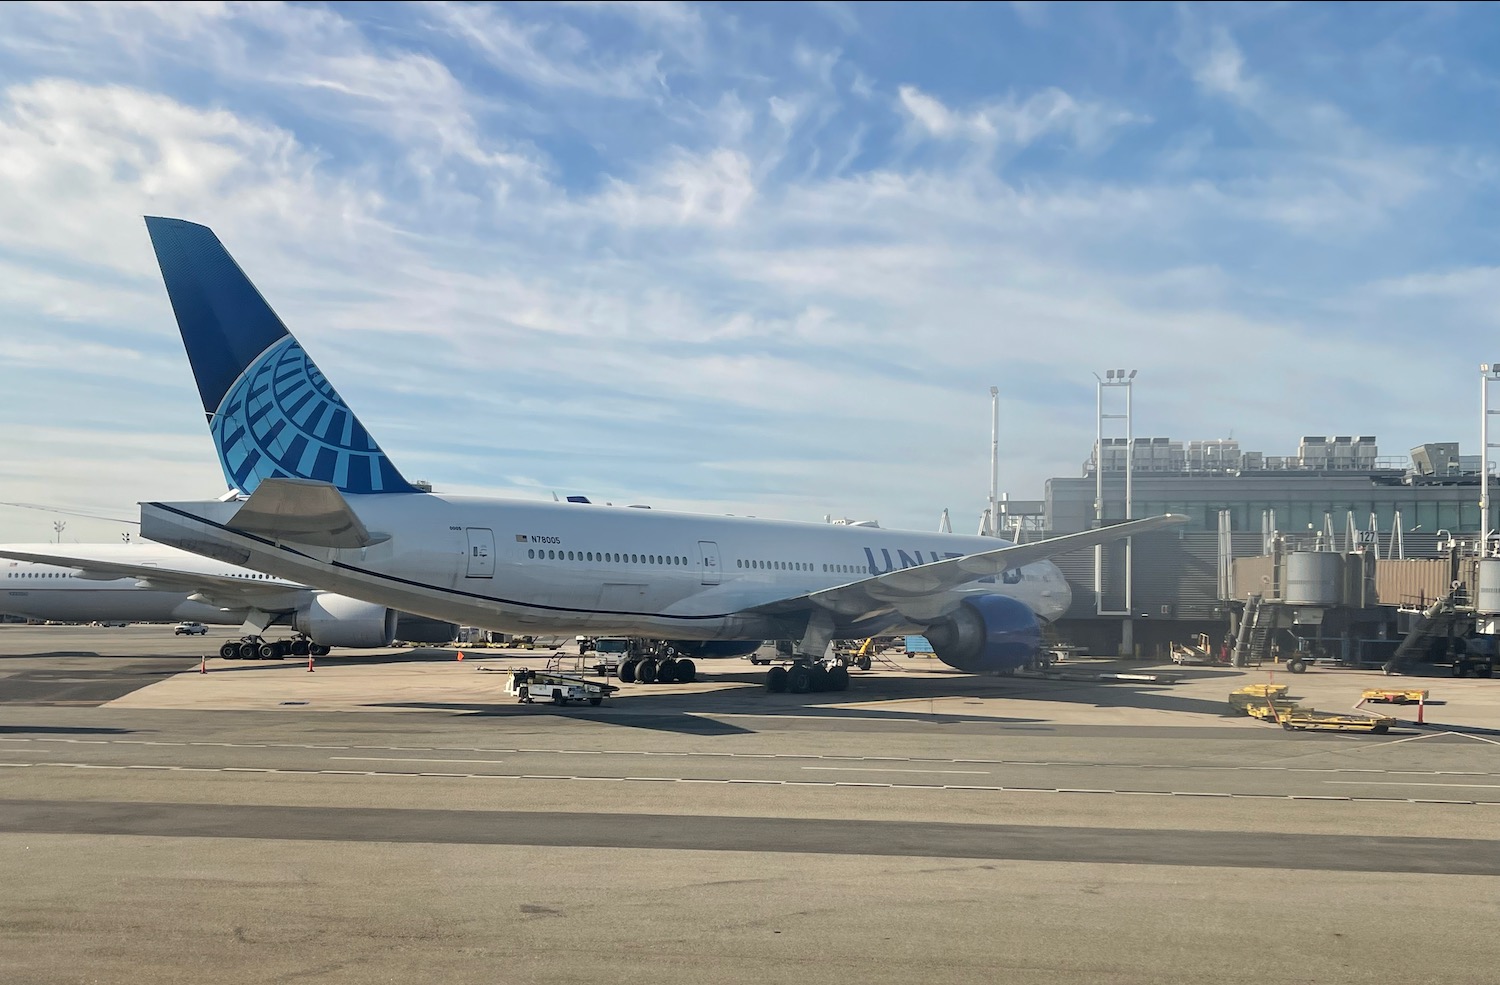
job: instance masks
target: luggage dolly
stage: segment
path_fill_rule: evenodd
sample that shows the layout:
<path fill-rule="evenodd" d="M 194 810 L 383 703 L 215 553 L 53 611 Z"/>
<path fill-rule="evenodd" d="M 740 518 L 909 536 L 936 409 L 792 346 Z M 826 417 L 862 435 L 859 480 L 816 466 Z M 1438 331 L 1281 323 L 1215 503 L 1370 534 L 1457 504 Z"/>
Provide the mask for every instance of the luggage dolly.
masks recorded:
<path fill-rule="evenodd" d="M 563 706 L 572 701 L 586 701 L 593 706 L 598 706 L 619 687 L 599 681 L 591 681 L 584 678 L 544 671 L 537 671 L 526 668 L 518 668 L 511 672 L 507 681 L 506 692 L 517 697 L 521 703 L 534 703 L 539 699 L 549 700 L 557 706 Z"/>

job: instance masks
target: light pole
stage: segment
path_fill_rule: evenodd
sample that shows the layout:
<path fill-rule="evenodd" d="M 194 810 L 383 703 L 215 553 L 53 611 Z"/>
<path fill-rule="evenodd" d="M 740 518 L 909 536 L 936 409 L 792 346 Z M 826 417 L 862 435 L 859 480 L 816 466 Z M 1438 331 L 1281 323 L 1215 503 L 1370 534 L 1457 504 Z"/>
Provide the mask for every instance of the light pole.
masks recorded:
<path fill-rule="evenodd" d="M 989 508 L 988 535 L 999 537 L 998 493 L 998 432 L 999 422 L 998 387 L 992 385 L 989 389 L 992 400 L 992 423 L 991 478 L 989 500 Z"/>
<path fill-rule="evenodd" d="M 1500 382 L 1500 363 L 1485 363 L 1480 366 L 1482 376 L 1481 385 L 1481 442 L 1480 471 L 1481 475 L 1480 520 L 1480 534 L 1481 556 L 1488 554 L 1488 542 L 1491 528 L 1490 523 L 1490 473 L 1488 458 L 1490 449 L 1497 446 L 1490 444 L 1488 420 L 1491 415 L 1498 412 L 1489 410 L 1489 390 L 1491 383 Z"/>
<path fill-rule="evenodd" d="M 55 533 L 56 542 L 60 543 L 61 532 L 66 528 L 66 521 L 54 521 L 53 525 Z"/>
<path fill-rule="evenodd" d="M 1137 370 L 1107 369 L 1104 377 L 1094 374 L 1098 383 L 1096 400 L 1097 416 L 1095 462 L 1096 491 L 1095 506 L 1096 526 L 1103 527 L 1105 518 L 1103 441 L 1106 420 L 1124 420 L 1126 441 L 1125 454 L 1124 520 L 1133 519 L 1133 472 L 1134 448 L 1133 425 L 1133 383 Z M 1123 616 L 1121 650 L 1123 655 L 1133 654 L 1133 627 L 1132 622 L 1133 590 L 1132 540 L 1125 538 L 1125 577 L 1123 610 L 1107 611 L 1104 604 L 1103 544 L 1095 546 L 1095 578 L 1096 616 Z M 1104 408 L 1106 387 L 1124 389 L 1124 413 L 1106 413 Z"/>

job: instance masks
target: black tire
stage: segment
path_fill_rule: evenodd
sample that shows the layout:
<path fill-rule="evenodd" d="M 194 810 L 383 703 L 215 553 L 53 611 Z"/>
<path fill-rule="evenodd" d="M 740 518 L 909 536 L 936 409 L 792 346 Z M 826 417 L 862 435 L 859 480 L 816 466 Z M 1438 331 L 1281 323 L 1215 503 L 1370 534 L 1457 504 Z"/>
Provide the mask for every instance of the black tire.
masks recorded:
<path fill-rule="evenodd" d="M 822 666 L 815 666 L 810 669 L 810 691 L 817 692 L 832 690 L 830 683 L 830 672 Z"/>
<path fill-rule="evenodd" d="M 257 644 L 249 642 L 239 643 L 240 659 L 247 660 L 252 660 L 257 659 L 259 648 Z"/>
<path fill-rule="evenodd" d="M 1485 679 L 1492 678 L 1493 670 L 1492 664 L 1478 664 L 1474 666 L 1474 673 L 1477 678 Z"/>
<path fill-rule="evenodd" d="M 602 695 L 595 694 L 588 697 L 589 704 L 596 707 L 601 705 L 603 700 Z"/>
<path fill-rule="evenodd" d="M 638 682 L 642 684 L 652 684 L 657 682 L 658 678 L 658 669 L 656 661 L 649 659 L 641 661 L 638 665 L 636 674 Z"/>
<path fill-rule="evenodd" d="M 786 668 L 779 666 L 774 666 L 767 672 L 766 684 L 769 691 L 776 692 L 785 692 L 788 687 L 788 673 Z"/>
<path fill-rule="evenodd" d="M 1307 668 L 1305 661 L 1298 659 L 1293 659 L 1288 661 L 1287 668 L 1290 673 L 1296 674 L 1300 674 L 1305 672 Z"/>
<path fill-rule="evenodd" d="M 869 671 L 872 667 L 872 659 L 867 655 L 858 656 L 857 663 L 857 667 L 862 671 Z"/>
<path fill-rule="evenodd" d="M 676 678 L 678 662 L 673 658 L 666 658 L 658 662 L 656 673 L 656 682 L 666 684 L 675 682 Z"/>
<path fill-rule="evenodd" d="M 802 664 L 796 664 L 787 670 L 787 688 L 791 693 L 802 694 L 808 693 L 812 688 L 812 675 L 811 668 Z"/>
<path fill-rule="evenodd" d="M 226 642 L 220 646 L 219 655 L 222 659 L 229 660 L 235 660 L 240 659 L 240 644 L 233 642 Z"/>
<path fill-rule="evenodd" d="M 293 656 L 304 657 L 309 655 L 309 642 L 305 639 L 298 639 L 291 642 L 291 653 Z"/>
<path fill-rule="evenodd" d="M 1467 669 L 1462 661 L 1455 661 L 1451 667 L 1451 675 L 1456 678 L 1464 678 L 1467 674 Z"/>
<path fill-rule="evenodd" d="M 257 649 L 257 658 L 263 660 L 271 660 L 279 658 L 276 645 L 271 643 L 262 643 Z"/>
<path fill-rule="evenodd" d="M 827 689 L 833 691 L 843 691 L 848 689 L 850 681 L 848 669 L 840 665 L 827 671 Z"/>
<path fill-rule="evenodd" d="M 567 699 L 561 690 L 554 689 L 552 693 L 552 700 L 553 704 L 560 707 L 565 705 L 567 703 Z"/>
<path fill-rule="evenodd" d="M 1381 724 L 1374 727 L 1372 731 L 1377 734 L 1385 734 L 1389 732 L 1389 725 L 1385 724 Z"/>
<path fill-rule="evenodd" d="M 314 643 L 309 643 L 309 655 L 316 657 L 320 657 L 327 656 L 331 651 L 331 647 L 325 645 Z"/>
<path fill-rule="evenodd" d="M 619 665 L 617 676 L 622 684 L 631 684 L 636 682 L 637 678 L 637 661 L 625 661 Z"/>
<path fill-rule="evenodd" d="M 681 658 L 676 661 L 676 671 L 675 678 L 678 683 L 693 683 L 696 679 L 696 666 L 693 660 L 685 658 Z"/>

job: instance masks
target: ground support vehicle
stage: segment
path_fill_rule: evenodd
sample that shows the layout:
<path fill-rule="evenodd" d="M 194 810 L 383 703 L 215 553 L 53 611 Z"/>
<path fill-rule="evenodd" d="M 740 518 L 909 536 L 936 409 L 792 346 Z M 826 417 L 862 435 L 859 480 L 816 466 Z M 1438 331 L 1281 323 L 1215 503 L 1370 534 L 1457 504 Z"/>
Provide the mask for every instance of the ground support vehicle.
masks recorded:
<path fill-rule="evenodd" d="M 1388 703 L 1400 705 L 1424 703 L 1429 692 L 1424 689 L 1368 689 L 1362 692 L 1361 703 L 1367 702 L 1376 703 Z"/>
<path fill-rule="evenodd" d="M 618 690 L 617 686 L 580 677 L 522 668 L 511 671 L 507 681 L 506 692 L 516 697 L 522 703 L 535 703 L 538 699 L 549 700 L 556 705 L 563 706 L 572 701 L 588 701 L 589 705 L 598 706 L 607 697 Z"/>

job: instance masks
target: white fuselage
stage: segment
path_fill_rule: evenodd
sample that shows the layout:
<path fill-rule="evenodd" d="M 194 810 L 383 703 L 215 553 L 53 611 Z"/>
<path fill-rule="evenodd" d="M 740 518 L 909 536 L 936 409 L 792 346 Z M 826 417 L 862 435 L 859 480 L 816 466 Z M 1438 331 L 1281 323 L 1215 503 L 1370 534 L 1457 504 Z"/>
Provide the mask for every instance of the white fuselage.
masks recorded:
<path fill-rule="evenodd" d="M 0 558 L 0 613 L 35 619 L 71 622 L 110 621 L 151 622 L 195 621 L 212 624 L 241 625 L 248 608 L 222 608 L 195 599 L 189 590 L 151 586 L 149 579 L 92 575 L 60 562 L 55 565 Z M 311 597 L 314 590 L 269 575 L 158 544 L 10 544 L 0 548 L 34 554 L 64 552 L 77 558 L 165 568 L 175 573 L 188 572 L 240 579 L 266 586 L 265 599 L 279 609 L 295 609 Z"/>
<path fill-rule="evenodd" d="M 429 617 L 508 632 L 581 632 L 688 640 L 741 640 L 788 637 L 798 629 L 780 615 L 749 610 L 894 570 L 1006 546 L 995 538 L 725 516 L 721 517 L 579 503 L 538 503 L 427 494 L 346 495 L 348 504 L 379 543 L 366 548 L 344 550 L 274 542 L 228 528 L 240 502 L 145 503 L 142 509 L 142 534 L 289 579 Z M 840 615 L 840 632 L 855 636 L 915 629 L 956 608 L 968 593 L 1005 594 L 1021 600 L 1046 622 L 1058 618 L 1070 604 L 1070 589 L 1056 566 L 1045 560 L 950 591 Z"/>

